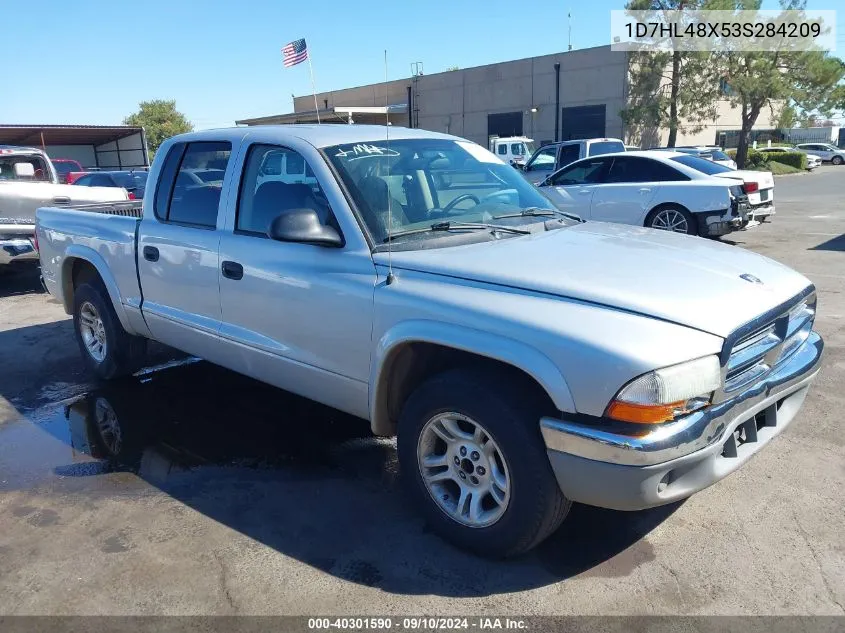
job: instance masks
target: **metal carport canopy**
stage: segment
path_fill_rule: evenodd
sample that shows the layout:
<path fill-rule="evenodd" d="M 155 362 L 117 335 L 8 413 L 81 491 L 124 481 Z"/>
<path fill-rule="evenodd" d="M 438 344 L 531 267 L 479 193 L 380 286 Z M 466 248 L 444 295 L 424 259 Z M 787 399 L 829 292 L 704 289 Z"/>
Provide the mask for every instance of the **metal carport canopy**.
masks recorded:
<path fill-rule="evenodd" d="M 143 128 L 134 126 L 65 125 L 10 125 L 0 124 L 0 144 L 23 146 L 62 145 L 101 145 L 112 142 L 143 132 Z"/>

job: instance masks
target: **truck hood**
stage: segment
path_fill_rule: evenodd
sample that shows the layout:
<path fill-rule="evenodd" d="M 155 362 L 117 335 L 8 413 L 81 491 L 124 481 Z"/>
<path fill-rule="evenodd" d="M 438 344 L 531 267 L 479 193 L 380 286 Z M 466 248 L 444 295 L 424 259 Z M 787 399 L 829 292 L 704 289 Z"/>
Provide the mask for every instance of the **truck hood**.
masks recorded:
<path fill-rule="evenodd" d="M 401 284 L 401 269 L 411 270 L 532 291 L 599 304 L 666 320 L 724 337 L 739 326 L 792 298 L 812 283 L 802 275 L 773 260 L 741 248 L 701 238 L 685 236 L 658 230 L 597 222 L 588 222 L 566 228 L 487 242 L 446 248 L 393 252 L 392 263 Z M 377 264 L 388 265 L 387 253 L 380 252 L 373 255 Z M 752 275 L 752 281 L 745 280 L 741 275 Z"/>

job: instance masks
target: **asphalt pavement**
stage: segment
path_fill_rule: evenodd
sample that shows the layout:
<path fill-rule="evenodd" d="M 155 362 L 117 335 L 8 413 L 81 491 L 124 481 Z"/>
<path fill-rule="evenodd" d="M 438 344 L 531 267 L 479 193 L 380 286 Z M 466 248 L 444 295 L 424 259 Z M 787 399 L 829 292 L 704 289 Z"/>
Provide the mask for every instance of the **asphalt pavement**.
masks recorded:
<path fill-rule="evenodd" d="M 533 552 L 519 559 L 493 563 L 457 551 L 433 536 L 401 491 L 393 441 L 371 438 L 366 423 L 203 362 L 193 362 L 163 348 L 153 348 L 152 367 L 135 378 L 99 386 L 84 372 L 68 315 L 39 286 L 33 268 L 0 275 L 0 614 L 458 614 L 533 615 L 613 614 L 844 614 L 845 596 L 845 448 L 841 411 L 845 408 L 845 168 L 823 167 L 813 174 L 776 178 L 777 214 L 771 222 L 728 237 L 732 243 L 772 257 L 806 274 L 819 288 L 817 329 L 826 340 L 825 364 L 797 419 L 780 437 L 735 474 L 686 501 L 646 512 L 626 513 L 576 506 L 558 533 Z"/>

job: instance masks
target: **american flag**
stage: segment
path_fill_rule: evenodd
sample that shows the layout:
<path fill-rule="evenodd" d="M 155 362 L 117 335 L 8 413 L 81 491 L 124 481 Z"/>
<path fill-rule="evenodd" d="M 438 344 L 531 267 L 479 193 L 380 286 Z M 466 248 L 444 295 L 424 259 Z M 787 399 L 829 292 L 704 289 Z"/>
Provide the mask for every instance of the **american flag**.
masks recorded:
<path fill-rule="evenodd" d="M 308 57 L 306 42 L 304 38 L 293 41 L 281 49 L 284 57 L 283 62 L 284 67 L 290 67 L 305 61 Z"/>

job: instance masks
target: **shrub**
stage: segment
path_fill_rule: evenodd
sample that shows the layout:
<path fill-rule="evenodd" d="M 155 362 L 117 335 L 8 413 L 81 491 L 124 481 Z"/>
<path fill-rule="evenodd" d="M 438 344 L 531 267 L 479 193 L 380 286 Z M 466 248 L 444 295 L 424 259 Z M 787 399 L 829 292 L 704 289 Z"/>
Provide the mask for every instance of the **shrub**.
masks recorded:
<path fill-rule="evenodd" d="M 766 165 L 766 155 L 750 147 L 747 150 L 747 155 L 746 168 L 762 167 Z M 729 157 L 734 160 L 737 160 L 737 149 L 730 149 L 725 151 Z"/>
<path fill-rule="evenodd" d="M 805 154 L 798 152 L 770 152 L 765 155 L 769 162 L 776 162 L 794 167 L 803 170 L 807 168 L 807 158 Z"/>

